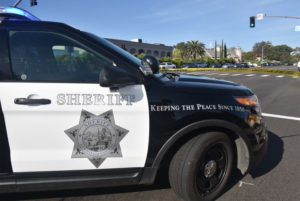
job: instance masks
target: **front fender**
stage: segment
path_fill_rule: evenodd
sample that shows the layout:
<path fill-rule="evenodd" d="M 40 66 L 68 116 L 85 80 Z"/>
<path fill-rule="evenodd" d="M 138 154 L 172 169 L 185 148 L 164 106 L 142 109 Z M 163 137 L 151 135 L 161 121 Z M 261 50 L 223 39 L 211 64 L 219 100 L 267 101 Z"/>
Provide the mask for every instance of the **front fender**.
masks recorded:
<path fill-rule="evenodd" d="M 155 179 L 156 174 L 164 158 L 172 148 L 175 144 L 185 137 L 192 134 L 194 130 L 209 128 L 218 130 L 219 129 L 224 129 L 228 131 L 235 136 L 234 142 L 236 147 L 237 153 L 237 168 L 244 174 L 249 170 L 250 164 L 250 160 L 253 154 L 251 150 L 251 144 L 244 131 L 236 125 L 230 122 L 224 120 L 214 119 L 210 119 L 208 120 L 204 120 L 192 123 L 179 130 L 166 141 L 159 151 L 155 158 L 151 168 L 145 168 L 144 175 L 142 179 L 141 183 L 153 183 Z"/>

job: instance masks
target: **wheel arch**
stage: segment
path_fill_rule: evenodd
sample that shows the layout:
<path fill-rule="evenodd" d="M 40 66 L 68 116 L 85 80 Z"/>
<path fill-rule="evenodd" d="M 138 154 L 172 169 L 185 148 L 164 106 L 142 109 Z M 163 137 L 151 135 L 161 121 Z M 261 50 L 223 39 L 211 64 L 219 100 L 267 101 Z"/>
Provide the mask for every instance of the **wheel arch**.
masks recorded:
<path fill-rule="evenodd" d="M 242 129 L 237 126 L 233 123 L 229 122 L 225 120 L 213 119 L 204 120 L 192 123 L 183 128 L 178 131 L 170 138 L 166 142 L 161 148 L 155 158 L 151 168 L 146 168 L 145 172 L 146 177 L 142 179 L 142 183 L 153 183 L 155 179 L 157 173 L 160 168 L 169 164 L 173 156 L 183 144 L 184 144 L 190 139 L 196 136 L 212 131 L 217 131 L 222 132 L 228 135 L 232 141 L 234 145 L 234 150 L 236 161 L 236 167 L 240 170 L 242 174 L 245 174 L 248 170 L 250 163 L 251 154 L 250 149 L 251 146 L 249 141 L 245 135 Z M 150 177 L 148 176 L 153 175 Z"/>

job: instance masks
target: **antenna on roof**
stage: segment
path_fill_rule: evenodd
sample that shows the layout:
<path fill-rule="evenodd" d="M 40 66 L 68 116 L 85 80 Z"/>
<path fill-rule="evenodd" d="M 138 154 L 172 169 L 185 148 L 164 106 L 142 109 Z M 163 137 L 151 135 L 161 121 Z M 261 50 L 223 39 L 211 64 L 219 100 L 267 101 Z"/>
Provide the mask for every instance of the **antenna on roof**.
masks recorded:
<path fill-rule="evenodd" d="M 13 6 L 13 7 L 17 7 L 17 5 L 23 0 L 18 0 Z"/>
<path fill-rule="evenodd" d="M 37 0 L 30 0 L 30 6 L 36 6 L 37 4 Z M 22 0 L 18 0 L 13 6 L 13 7 L 17 7 L 18 5 Z"/>

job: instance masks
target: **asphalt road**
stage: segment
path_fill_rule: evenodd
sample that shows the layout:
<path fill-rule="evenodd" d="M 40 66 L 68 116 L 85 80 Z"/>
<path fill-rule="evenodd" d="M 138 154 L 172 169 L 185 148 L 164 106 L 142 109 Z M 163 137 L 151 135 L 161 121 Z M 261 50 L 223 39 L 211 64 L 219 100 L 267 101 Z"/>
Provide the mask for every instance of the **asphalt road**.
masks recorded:
<path fill-rule="evenodd" d="M 233 172 L 232 179 L 225 192 L 216 200 L 221 201 L 289 201 L 300 201 L 300 159 L 299 155 L 300 151 L 300 121 L 277 118 L 266 117 L 269 133 L 269 147 L 266 159 L 256 170 L 244 176 L 241 175 L 237 172 Z M 257 94 L 264 113 L 282 115 L 296 117 L 300 118 L 300 78 L 281 76 L 270 74 L 244 73 L 230 72 L 190 72 L 189 74 L 212 77 L 220 79 L 228 80 L 243 84 L 250 88 Z M 175 201 L 179 200 L 170 188 L 165 180 L 162 179 L 154 185 L 148 186 L 140 186 L 112 188 L 84 190 L 53 192 L 22 194 L 15 194 L 8 197 L 0 197 L 0 200 L 12 200 L 49 201 L 115 201 L 119 200 L 126 201 Z"/>
<path fill-rule="evenodd" d="M 267 66 L 265 67 L 261 67 L 264 68 L 278 69 L 283 70 L 289 70 L 298 71 L 298 67 L 296 66 Z"/>

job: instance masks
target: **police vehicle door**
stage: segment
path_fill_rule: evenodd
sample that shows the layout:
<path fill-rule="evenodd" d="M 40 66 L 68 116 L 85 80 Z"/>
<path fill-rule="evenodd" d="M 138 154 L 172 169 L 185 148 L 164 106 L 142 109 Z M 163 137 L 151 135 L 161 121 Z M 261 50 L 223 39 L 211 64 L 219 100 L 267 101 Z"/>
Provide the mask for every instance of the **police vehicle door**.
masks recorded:
<path fill-rule="evenodd" d="M 69 32 L 57 31 L 39 31 L 32 29 L 24 31 L 10 30 L 8 34 L 13 80 L 0 83 L 0 99 L 6 123 L 7 132 L 11 153 L 11 159 L 13 172 L 53 171 L 143 167 L 145 163 L 148 148 L 149 118 L 147 97 L 143 85 L 132 85 L 120 88 L 115 91 L 99 86 L 99 73 L 101 68 L 126 68 L 127 63 L 117 58 L 102 47 L 97 47 L 80 37 Z"/>

